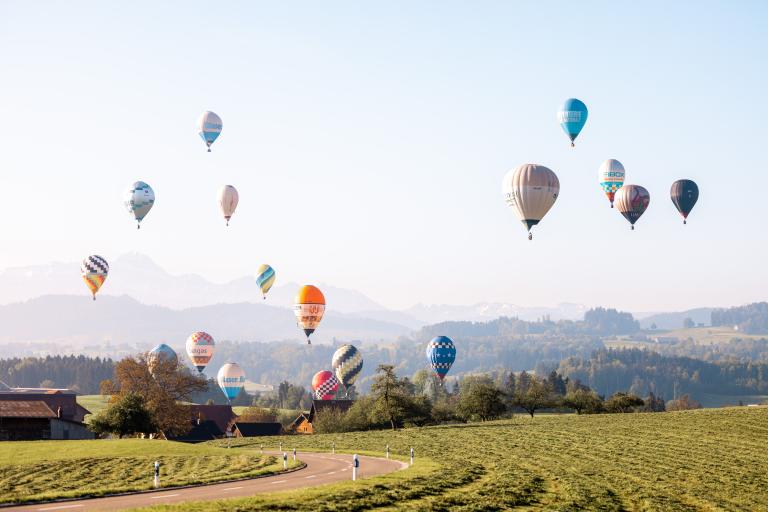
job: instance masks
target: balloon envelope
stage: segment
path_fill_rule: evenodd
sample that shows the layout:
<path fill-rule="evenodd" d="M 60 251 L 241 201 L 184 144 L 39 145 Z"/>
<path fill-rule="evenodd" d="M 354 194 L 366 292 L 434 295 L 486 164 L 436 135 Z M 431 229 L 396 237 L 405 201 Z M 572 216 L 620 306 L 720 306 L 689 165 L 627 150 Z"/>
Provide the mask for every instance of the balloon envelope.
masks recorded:
<path fill-rule="evenodd" d="M 623 166 L 618 160 L 612 159 L 607 159 L 600 167 L 598 173 L 599 183 L 609 200 L 612 208 L 614 203 L 615 194 L 623 184 L 625 179 L 625 170 Z"/>
<path fill-rule="evenodd" d="M 221 119 L 218 115 L 211 111 L 205 111 L 198 120 L 198 133 L 205 143 L 208 148 L 208 152 L 211 152 L 210 147 L 219 136 L 222 130 L 223 124 Z"/>
<path fill-rule="evenodd" d="M 214 351 L 215 343 L 213 337 L 205 332 L 199 331 L 191 334 L 186 341 L 186 350 L 188 356 L 199 372 L 202 372 L 211 359 Z"/>
<path fill-rule="evenodd" d="M 309 343 L 309 337 L 315 330 L 322 319 L 325 309 L 325 299 L 321 291 L 316 287 L 312 285 L 305 285 L 300 289 L 295 298 L 294 305 L 294 311 L 299 327 L 303 329 Z"/>
<path fill-rule="evenodd" d="M 518 217 L 529 232 L 534 225 L 538 224 L 554 204 L 559 194 L 559 181 L 554 172 L 546 167 L 536 164 L 524 164 L 508 172 L 505 176 L 502 183 L 502 191 L 508 205 L 513 208 Z"/>
<path fill-rule="evenodd" d="M 165 344 L 159 344 L 147 353 L 147 361 L 150 373 L 154 373 L 154 369 L 160 360 L 172 361 L 175 365 L 178 361 L 178 357 L 175 351 L 169 346 Z"/>
<path fill-rule="evenodd" d="M 227 398 L 230 401 L 238 396 L 245 383 L 245 374 L 241 367 L 236 363 L 225 363 L 219 370 L 217 376 L 217 381 L 219 386 Z"/>
<path fill-rule="evenodd" d="M 346 344 L 336 350 L 332 358 L 332 368 L 338 380 L 348 389 L 353 384 L 363 368 L 363 359 L 359 350 L 353 345 Z"/>
<path fill-rule="evenodd" d="M 142 181 L 136 181 L 126 192 L 124 198 L 124 205 L 127 211 L 134 216 L 135 220 L 140 223 L 152 208 L 155 201 L 155 194 L 151 187 L 146 183 Z"/>
<path fill-rule="evenodd" d="M 574 146 L 574 141 L 583 128 L 587 120 L 588 112 L 586 105 L 581 101 L 575 98 L 571 98 L 566 101 L 557 114 L 558 120 L 563 130 L 568 136 L 571 141 L 571 145 Z"/>
<path fill-rule="evenodd" d="M 224 185 L 219 192 L 218 199 L 221 212 L 225 219 L 228 225 L 229 221 L 233 214 L 239 202 L 239 194 L 233 185 Z"/>
<path fill-rule="evenodd" d="M 339 382 L 332 372 L 325 370 L 317 372 L 313 377 L 312 382 L 313 393 L 316 399 L 325 400 L 332 400 L 339 386 Z"/>
<path fill-rule="evenodd" d="M 445 378 L 456 358 L 456 349 L 451 339 L 445 336 L 439 336 L 432 339 L 427 345 L 426 354 L 427 359 L 432 369 L 441 381 Z"/>
<path fill-rule="evenodd" d="M 684 219 L 685 224 L 687 220 L 687 217 L 699 198 L 699 190 L 697 185 L 694 181 L 686 179 L 682 179 L 674 182 L 671 187 L 670 194 L 672 201 Z"/>
<path fill-rule="evenodd" d="M 615 203 L 618 210 L 631 224 L 634 230 L 634 225 L 647 209 L 650 200 L 650 196 L 648 192 L 644 187 L 637 185 L 625 185 L 617 191 L 615 198 Z"/>
<path fill-rule="evenodd" d="M 257 270 L 256 275 L 256 282 L 260 289 L 265 299 L 266 295 L 273 285 L 276 277 L 275 271 L 270 265 L 266 264 L 261 264 Z"/>
<path fill-rule="evenodd" d="M 96 255 L 90 255 L 84 259 L 81 265 L 81 275 L 92 294 L 94 299 L 96 294 L 99 290 L 107 277 L 109 270 L 108 262 L 103 257 Z"/>

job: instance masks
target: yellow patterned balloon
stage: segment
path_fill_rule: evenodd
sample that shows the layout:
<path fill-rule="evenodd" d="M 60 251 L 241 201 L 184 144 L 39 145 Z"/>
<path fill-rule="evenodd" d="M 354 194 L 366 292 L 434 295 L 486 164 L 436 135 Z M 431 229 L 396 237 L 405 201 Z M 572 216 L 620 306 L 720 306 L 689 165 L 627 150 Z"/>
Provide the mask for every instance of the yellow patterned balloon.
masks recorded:
<path fill-rule="evenodd" d="M 266 299 L 266 295 L 273 285 L 275 280 L 275 271 L 271 266 L 266 264 L 261 264 L 257 271 L 255 279 L 257 284 L 260 288 L 262 292 L 264 300 Z"/>

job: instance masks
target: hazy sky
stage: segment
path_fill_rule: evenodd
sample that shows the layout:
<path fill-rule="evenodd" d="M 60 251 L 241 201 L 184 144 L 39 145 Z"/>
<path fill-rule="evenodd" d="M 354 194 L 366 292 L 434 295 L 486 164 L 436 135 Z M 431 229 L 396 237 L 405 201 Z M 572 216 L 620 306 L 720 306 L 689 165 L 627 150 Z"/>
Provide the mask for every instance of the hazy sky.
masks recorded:
<path fill-rule="evenodd" d="M 509 302 L 522 305 L 550 305 L 565 301 L 642 311 L 736 304 L 766 299 L 766 155 L 768 10 L 763 2 L 389 2 L 37 2 L 0 0 L 0 175 L 4 192 L 0 207 L 0 268 L 54 261 L 76 261 L 93 252 L 111 258 L 130 250 L 146 254 L 173 273 L 194 272 L 219 282 L 252 273 L 262 261 L 274 265 L 279 281 L 322 282 L 357 289 L 391 308 L 423 303 Z M 562 194 L 529 243 L 523 227 L 501 197 L 501 179 L 509 169 L 526 162 L 545 164 L 559 175 Z M 609 205 L 597 183 L 597 168 L 608 157 L 625 164 L 628 181 L 649 189 L 652 203 L 635 230 Z M 139 232 L 121 204 L 124 189 L 139 178 L 154 187 L 158 201 Z M 573 150 L 555 120 L 558 106 L 568 97 L 580 97 L 590 108 L 589 120 Z M 681 176 L 697 180 L 702 196 L 685 227 L 669 198 L 669 185 Z M 196 118 L 208 108 L 223 117 L 224 131 L 209 155 L 195 132 Z M 225 182 L 237 186 L 242 201 L 228 229 L 218 213 L 216 191 Z"/>

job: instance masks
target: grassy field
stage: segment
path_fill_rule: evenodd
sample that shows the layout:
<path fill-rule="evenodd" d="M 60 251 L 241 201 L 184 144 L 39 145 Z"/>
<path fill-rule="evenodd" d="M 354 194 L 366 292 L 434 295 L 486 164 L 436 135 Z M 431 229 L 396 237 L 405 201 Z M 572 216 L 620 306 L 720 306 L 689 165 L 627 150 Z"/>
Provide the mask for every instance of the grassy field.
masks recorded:
<path fill-rule="evenodd" d="M 672 413 L 583 416 L 569 415 L 526 418 L 480 424 L 344 434 L 283 437 L 288 446 L 327 451 L 334 440 L 338 450 L 382 452 L 387 444 L 402 458 L 413 445 L 418 459 L 414 468 L 373 479 L 296 492 L 257 496 L 251 498 L 160 507 L 155 510 L 195 511 L 276 509 L 285 510 L 358 510 L 375 507 L 384 510 L 496 510 L 519 507 L 523 510 L 652 510 L 675 511 L 706 510 L 768 510 L 768 407 L 720 409 Z M 240 440 L 243 446 L 276 445 L 278 438 Z"/>
<path fill-rule="evenodd" d="M 89 410 L 93 414 L 86 416 L 86 421 L 87 423 L 91 416 L 97 414 L 108 406 L 110 398 L 110 395 L 77 395 L 77 403 Z"/>
<path fill-rule="evenodd" d="M 233 450 L 207 445 L 195 445 L 155 440 L 126 439 L 122 440 L 7 442 L 0 443 L 0 503 L 18 502 L 148 489 L 152 488 L 153 462 L 158 459 L 161 463 L 161 483 L 163 487 L 231 479 L 282 471 L 282 462 L 271 456 L 260 456 L 258 449 Z"/>

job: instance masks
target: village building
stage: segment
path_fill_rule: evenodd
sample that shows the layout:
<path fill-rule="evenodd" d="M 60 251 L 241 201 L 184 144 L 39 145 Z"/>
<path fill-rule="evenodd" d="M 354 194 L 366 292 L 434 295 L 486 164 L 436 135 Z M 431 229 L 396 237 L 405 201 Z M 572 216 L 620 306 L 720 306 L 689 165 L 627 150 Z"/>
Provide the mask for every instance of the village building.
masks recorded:
<path fill-rule="evenodd" d="M 353 400 L 313 400 L 311 408 L 308 413 L 302 412 L 289 426 L 286 430 L 298 434 L 310 434 L 314 433 L 313 423 L 317 417 L 326 414 L 330 411 L 337 411 L 344 414 L 354 404 Z"/>

